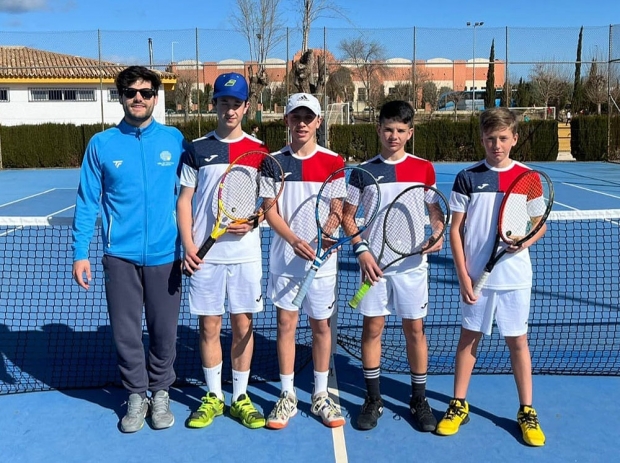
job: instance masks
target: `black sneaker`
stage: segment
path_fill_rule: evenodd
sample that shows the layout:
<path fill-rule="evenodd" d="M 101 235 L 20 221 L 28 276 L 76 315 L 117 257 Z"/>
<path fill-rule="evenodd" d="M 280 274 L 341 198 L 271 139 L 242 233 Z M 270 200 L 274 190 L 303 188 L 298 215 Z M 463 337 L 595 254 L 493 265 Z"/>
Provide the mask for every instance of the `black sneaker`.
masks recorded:
<path fill-rule="evenodd" d="M 357 425 L 360 430 L 369 430 L 376 427 L 378 419 L 383 415 L 383 403 L 380 397 L 377 398 L 366 396 L 364 404 L 362 406 L 360 414 L 357 419 Z"/>
<path fill-rule="evenodd" d="M 412 398 L 410 402 L 410 410 L 415 423 L 419 430 L 426 432 L 434 432 L 437 426 L 437 421 L 426 398 L 422 396 L 417 396 L 419 397 Z"/>

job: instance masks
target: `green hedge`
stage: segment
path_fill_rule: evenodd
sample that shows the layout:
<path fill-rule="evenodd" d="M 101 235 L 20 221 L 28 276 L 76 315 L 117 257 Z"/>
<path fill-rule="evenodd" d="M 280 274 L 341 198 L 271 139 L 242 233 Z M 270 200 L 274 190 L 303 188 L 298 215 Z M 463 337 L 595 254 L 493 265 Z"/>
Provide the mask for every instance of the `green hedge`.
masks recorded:
<path fill-rule="evenodd" d="M 436 119 L 416 125 L 414 134 L 415 150 L 416 155 L 434 162 L 473 162 L 484 158 L 484 150 L 480 141 L 478 117 L 471 117 L 464 121 L 457 121 Z M 512 153 L 513 158 L 520 161 L 549 161 L 556 160 L 558 155 L 557 121 L 532 121 L 525 123 L 520 123 L 518 128 L 519 140 Z M 346 159 L 359 161 L 369 159 L 379 152 L 380 148 L 375 124 L 357 124 L 342 126 L 331 126 L 330 132 L 331 149 L 343 155 Z M 413 142 L 409 142 L 406 148 L 411 153 Z"/>
<path fill-rule="evenodd" d="M 4 168 L 33 168 L 56 167 L 75 167 L 80 165 L 87 143 L 93 135 L 101 130 L 101 124 L 75 126 L 71 124 L 49 124 L 0 127 L 0 134 L 2 146 L 2 159 Z"/>
<path fill-rule="evenodd" d="M 101 130 L 101 124 L 81 125 L 48 123 L 39 125 L 0 126 L 0 135 L 3 167 L 10 168 L 79 167 L 88 142 L 93 135 Z M 416 125 L 414 137 L 405 148 L 412 153 L 415 140 L 415 154 L 435 162 L 474 162 L 485 157 L 479 137 L 477 116 L 461 121 L 437 119 Z M 511 156 L 518 161 L 553 161 L 557 159 L 558 151 L 557 121 L 537 120 L 519 123 L 519 140 Z M 350 161 L 362 161 L 375 156 L 380 150 L 375 124 L 356 124 L 352 125 L 332 125 L 329 132 L 330 148 Z M 607 160 L 607 116 L 574 117 L 571 123 L 571 148 L 573 156 L 579 161 L 598 161 Z M 286 144 L 286 128 L 282 120 L 259 124 L 259 136 L 273 152 Z M 215 129 L 217 122 L 214 117 L 200 120 L 200 128 L 197 118 L 176 125 L 188 140 L 193 140 Z M 620 160 L 620 116 L 611 119 L 609 160 Z M 252 121 L 244 121 L 244 130 L 249 131 Z"/>
<path fill-rule="evenodd" d="M 608 157 L 607 148 L 608 119 L 606 115 L 586 116 L 581 116 L 573 118 L 571 122 L 571 151 L 574 157 L 579 161 L 587 161 L 620 160 L 620 117 L 616 116 L 611 118 L 610 143 L 610 152 Z"/>

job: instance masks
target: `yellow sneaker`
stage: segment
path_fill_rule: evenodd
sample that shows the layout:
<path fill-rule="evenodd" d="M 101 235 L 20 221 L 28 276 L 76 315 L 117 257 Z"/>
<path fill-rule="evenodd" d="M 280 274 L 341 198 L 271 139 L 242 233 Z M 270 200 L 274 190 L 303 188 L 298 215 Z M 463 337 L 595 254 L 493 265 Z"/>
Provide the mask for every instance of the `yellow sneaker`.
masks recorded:
<path fill-rule="evenodd" d="M 456 399 L 450 401 L 449 406 L 443 418 L 437 425 L 435 432 L 440 435 L 447 436 L 452 435 L 457 433 L 461 424 L 466 424 L 469 420 L 469 406 L 467 402 Z"/>
<path fill-rule="evenodd" d="M 187 426 L 191 428 L 202 428 L 211 424 L 215 417 L 223 415 L 224 409 L 224 401 L 211 392 L 209 392 L 202 398 L 202 402 L 198 409 L 190 415 L 187 422 Z"/>
<path fill-rule="evenodd" d="M 533 446 L 543 446 L 545 443 L 545 436 L 540 426 L 536 411 L 531 407 L 525 406 L 522 411 L 519 411 L 517 417 L 517 421 L 521 429 L 523 438 L 526 444 Z"/>

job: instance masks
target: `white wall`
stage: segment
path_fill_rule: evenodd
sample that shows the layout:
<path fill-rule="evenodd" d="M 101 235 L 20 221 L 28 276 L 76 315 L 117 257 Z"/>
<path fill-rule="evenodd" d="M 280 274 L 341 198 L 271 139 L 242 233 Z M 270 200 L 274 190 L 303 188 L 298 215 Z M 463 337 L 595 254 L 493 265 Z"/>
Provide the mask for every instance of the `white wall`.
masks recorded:
<path fill-rule="evenodd" d="M 0 125 L 9 126 L 27 124 L 58 123 L 72 123 L 78 125 L 101 123 L 102 117 L 102 106 L 101 101 L 103 101 L 103 119 L 106 124 L 116 124 L 122 119 L 124 114 L 121 104 L 117 101 L 112 102 L 108 101 L 108 90 L 116 87 L 112 85 L 104 85 L 102 93 L 98 86 L 69 84 L 64 85 L 40 85 L 24 84 L 2 85 L 3 88 L 9 88 L 9 102 L 0 102 Z M 40 102 L 28 101 L 29 88 L 82 88 L 95 89 L 95 102 L 61 101 L 50 101 Z M 153 114 L 157 121 L 165 124 L 165 98 L 163 88 L 160 88 L 158 101 Z"/>

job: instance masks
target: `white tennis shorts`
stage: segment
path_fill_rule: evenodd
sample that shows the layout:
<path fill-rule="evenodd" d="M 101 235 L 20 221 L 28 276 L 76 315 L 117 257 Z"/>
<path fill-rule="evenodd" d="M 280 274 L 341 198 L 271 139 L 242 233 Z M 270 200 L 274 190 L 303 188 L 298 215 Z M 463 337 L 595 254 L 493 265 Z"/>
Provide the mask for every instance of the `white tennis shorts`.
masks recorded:
<path fill-rule="evenodd" d="M 257 313 L 263 310 L 262 288 L 261 284 L 262 274 L 262 262 L 247 262 L 236 264 L 215 264 L 203 263 L 200 268 L 189 280 L 189 299 L 190 313 L 197 315 L 223 315 L 225 311 L 225 300 L 228 295 L 227 307 L 229 312 L 234 314 L 249 313 Z"/>
<path fill-rule="evenodd" d="M 384 276 L 372 286 L 358 305 L 359 312 L 366 316 L 384 316 L 394 314 L 405 319 L 418 319 L 426 317 L 428 309 L 428 276 L 427 267 L 423 266 L 406 273 L 402 273 Z"/>
<path fill-rule="evenodd" d="M 481 332 L 486 335 L 490 335 L 492 330 L 494 319 L 502 336 L 507 337 L 514 337 L 526 334 L 528 330 L 528 321 L 530 310 L 531 289 L 501 290 L 483 289 L 475 304 L 471 305 L 461 302 L 462 326 L 466 329 L 477 332 Z"/>
<path fill-rule="evenodd" d="M 314 279 L 302 303 L 301 309 L 310 317 L 316 320 L 322 320 L 330 318 L 334 313 L 336 306 L 335 288 L 336 284 L 336 275 L 318 277 Z M 267 293 L 268 296 L 275 306 L 281 309 L 291 311 L 295 311 L 300 310 L 292 303 L 298 292 L 302 278 L 300 277 L 289 277 L 271 274 L 269 278 Z"/>

